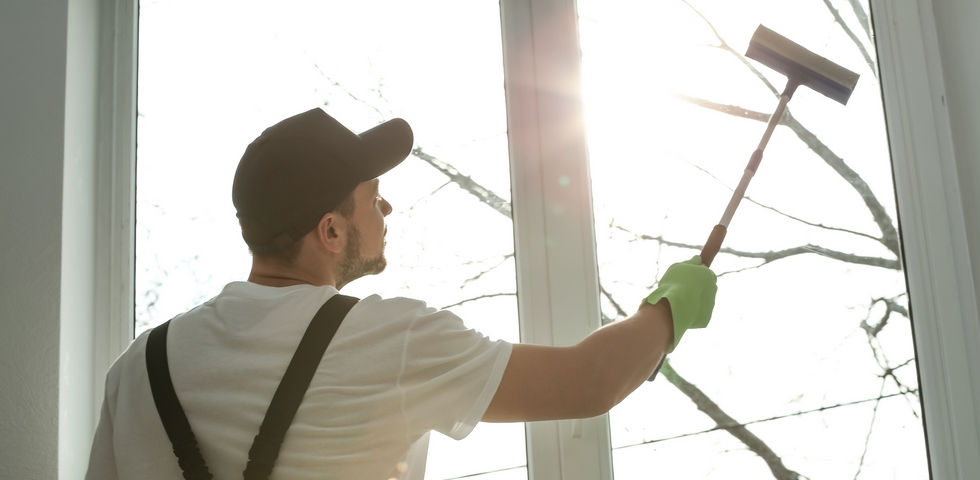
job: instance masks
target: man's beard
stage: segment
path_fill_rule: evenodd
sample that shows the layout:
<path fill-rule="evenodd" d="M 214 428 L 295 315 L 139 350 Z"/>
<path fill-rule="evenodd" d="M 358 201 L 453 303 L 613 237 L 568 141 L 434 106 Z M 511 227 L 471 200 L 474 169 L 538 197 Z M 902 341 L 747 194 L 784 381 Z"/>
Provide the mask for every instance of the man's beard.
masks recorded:
<path fill-rule="evenodd" d="M 366 258 L 361 255 L 362 238 L 361 233 L 356 226 L 350 225 L 350 231 L 344 257 L 337 267 L 336 278 L 338 290 L 350 282 L 366 275 L 381 273 L 386 268 L 386 261 L 383 250 L 376 257 L 370 258 Z"/>

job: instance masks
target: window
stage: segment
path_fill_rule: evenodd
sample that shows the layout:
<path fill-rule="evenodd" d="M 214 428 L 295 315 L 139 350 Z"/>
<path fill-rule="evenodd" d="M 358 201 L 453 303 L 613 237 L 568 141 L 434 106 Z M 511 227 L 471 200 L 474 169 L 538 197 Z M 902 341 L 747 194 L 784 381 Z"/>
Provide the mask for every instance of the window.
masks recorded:
<path fill-rule="evenodd" d="M 330 2 L 143 2 L 140 11 L 137 201 L 136 334 L 215 296 L 227 282 L 246 280 L 251 263 L 231 202 L 231 181 L 243 150 L 264 128 L 288 116 L 319 106 L 356 132 L 397 116 L 409 119 L 417 142 L 411 158 L 382 178 L 381 192 L 395 209 L 388 219 L 388 270 L 382 275 L 363 278 L 343 289 L 349 295 L 409 296 L 456 311 L 470 326 L 494 338 L 518 341 L 514 255 L 498 3 L 434 1 L 408 3 L 392 1 Z M 481 424 L 463 443 L 432 435 L 427 478 L 451 478 L 497 472 L 472 478 L 527 478 L 522 424 Z"/>
<path fill-rule="evenodd" d="M 803 86 L 797 91 L 732 222 L 723 251 L 711 265 L 719 275 L 719 294 L 710 329 L 688 334 L 656 382 L 643 386 L 610 413 L 615 478 L 648 478 L 651 463 L 667 478 L 783 478 L 792 471 L 809 478 L 928 478 L 928 470 L 915 359 L 893 193 L 891 166 L 868 5 L 861 2 L 796 1 L 791 9 L 777 8 L 768 2 L 656 2 L 579 0 L 584 79 L 603 315 L 608 320 L 626 315 L 668 265 L 696 254 L 725 209 L 752 151 L 756 148 L 785 83 L 784 76 L 742 56 L 759 22 L 862 76 L 846 107 Z"/>
<path fill-rule="evenodd" d="M 937 65 L 935 33 L 932 29 L 935 22 L 929 11 L 919 9 L 915 2 L 895 3 L 872 0 L 879 23 L 878 41 L 883 47 L 881 53 L 882 80 L 885 100 L 889 107 L 888 115 L 896 166 L 895 174 L 905 231 L 906 264 L 912 289 L 909 294 L 914 299 L 917 316 L 929 315 L 929 321 L 915 324 L 916 338 L 921 363 L 923 388 L 922 394 L 935 400 L 926 403 L 926 413 L 930 418 L 930 446 L 933 472 L 940 472 L 936 478 L 954 478 L 954 474 L 969 475 L 971 463 L 965 459 L 974 457 L 969 436 L 958 431 L 957 422 L 972 419 L 973 398 L 963 388 L 954 388 L 952 383 L 969 384 L 969 371 L 967 364 L 970 357 L 953 340 L 962 332 L 970 333 L 969 327 L 963 319 L 975 318 L 965 309 L 961 315 L 959 308 L 964 308 L 975 299 L 970 292 L 958 291 L 956 279 L 963 279 L 962 266 L 957 264 L 958 255 L 964 253 L 961 238 L 962 219 L 954 215 L 958 207 L 949 203 L 954 200 L 944 197 L 944 188 L 950 188 L 949 179 L 930 176 L 930 172 L 938 170 L 935 165 L 948 165 L 951 161 L 948 138 L 942 135 L 949 135 L 949 126 L 943 123 L 945 118 L 930 108 L 930 82 L 941 81 L 941 70 Z M 505 63 L 511 73 L 504 71 L 504 76 L 513 75 L 515 64 L 526 69 L 526 58 L 517 58 L 518 48 L 507 48 L 508 42 L 519 42 L 524 38 L 520 35 L 536 32 L 541 43 L 547 43 L 548 32 L 542 32 L 543 15 L 535 15 L 533 21 L 527 13 L 531 11 L 539 13 L 544 9 L 568 9 L 571 2 L 564 0 L 503 0 L 500 4 L 504 25 Z M 572 444 L 570 449 L 565 433 L 577 432 L 575 424 L 562 424 L 554 430 L 563 435 L 555 435 L 560 446 L 552 448 L 546 441 L 536 444 L 533 435 L 529 436 L 528 449 L 529 469 L 533 469 L 557 456 L 564 462 L 577 462 L 581 456 L 580 444 Z M 582 31 L 587 83 L 596 80 L 588 71 L 590 50 L 595 55 L 596 40 L 601 40 L 601 32 L 588 32 L 589 28 L 597 29 L 597 22 L 590 27 L 584 23 L 596 20 L 600 15 L 584 2 L 580 5 L 583 15 L 583 24 L 579 27 Z M 774 168 L 782 168 L 779 163 L 782 157 L 773 150 L 768 152 L 757 180 L 753 182 L 748 195 L 755 196 L 763 194 L 756 191 L 766 186 L 761 176 L 765 171 L 775 175 Z M 744 202 L 735 218 L 729 244 L 735 246 L 735 227 L 751 225 L 751 215 Z M 603 230 L 607 225 L 601 225 L 596 235 L 600 243 L 600 260 L 604 269 L 610 265 L 609 257 L 601 244 L 608 232 Z M 269 122 L 256 120 L 253 126 L 254 131 L 231 143 L 242 147 Z M 164 308 L 170 308 L 174 314 L 184 308 L 173 305 L 166 307 L 166 299 L 157 299 L 153 307 L 158 309 L 160 320 L 167 315 Z M 574 263 L 579 258 L 557 251 L 549 251 L 553 262 Z M 597 163 L 602 147 L 595 137 L 596 133 L 590 131 L 592 162 Z M 744 149 L 733 148 L 731 158 L 737 172 L 744 164 Z M 705 214 L 708 227 L 717 219 L 717 206 L 708 200 Z M 596 475 L 582 474 L 576 469 L 564 469 L 561 478 L 601 478 Z M 764 95 L 759 97 L 759 105 L 749 105 L 761 112 L 766 112 L 772 101 L 771 97 Z M 529 198 L 547 197 L 555 191 L 521 193 L 521 189 L 515 189 L 515 204 L 518 196 L 525 195 Z M 635 396 L 660 388 L 667 388 L 662 379 L 643 387 Z M 526 151 L 525 146 L 514 146 L 514 135 L 530 136 L 527 132 L 514 132 L 512 128 L 510 133 L 512 156 L 515 150 Z M 525 275 L 528 268 L 548 268 L 548 260 L 543 260 L 542 265 L 518 266 L 517 273 L 518 277 Z M 145 147 L 142 130 L 147 128 L 151 118 L 141 111 L 141 149 Z M 222 283 L 222 279 L 197 278 L 192 281 L 219 287 Z M 537 107 L 546 111 L 540 121 L 545 127 L 556 118 L 538 103 Z M 692 228 L 690 243 L 702 242 L 704 232 Z M 123 72 L 116 78 L 117 82 L 125 82 L 126 48 L 123 44 L 122 54 Z M 265 111 L 269 118 L 280 117 L 296 109 L 283 107 L 283 112 Z M 791 110 L 795 110 L 802 114 L 807 110 L 797 97 L 791 104 Z M 586 90 L 586 100 L 589 104 L 590 117 L 595 115 L 594 97 Z M 524 282 L 521 286 L 521 292 L 533 291 L 539 286 L 533 282 Z M 239 58 L 235 66 L 244 68 L 253 62 L 254 58 Z M 121 22 L 125 23 L 125 10 L 132 7 L 122 1 L 118 13 L 123 13 Z M 863 77 L 858 87 L 859 91 L 867 86 L 868 74 L 861 71 Z M 727 175 L 717 174 L 720 183 L 734 183 Z M 618 448 L 612 455 L 622 457 L 630 448 Z M 170 2 L 145 2 L 142 8 L 148 8 Z M 735 416 L 740 422 L 753 417 L 736 412 Z M 527 112 L 515 113 L 513 108 L 507 116 L 527 117 Z M 151 298 L 136 299 L 145 307 L 149 307 Z M 610 304 L 602 303 L 603 311 L 611 316 Z M 725 194 L 715 192 L 714 197 L 724 203 Z M 849 15 L 846 3 L 839 2 L 844 15 Z M 830 107 L 828 100 L 820 99 L 821 109 Z M 508 96 L 512 98 L 517 90 L 511 85 L 508 89 Z M 876 307 L 880 310 L 868 319 L 873 320 L 885 305 L 879 303 Z M 589 298 L 569 298 L 573 302 L 583 301 L 589 303 Z M 546 64 L 552 57 L 539 56 L 538 60 Z M 124 96 L 127 87 L 116 86 L 114 92 L 122 91 Z M 375 119 L 364 117 L 362 125 L 368 125 Z M 228 13 L 234 5 L 229 2 L 222 14 Z M 538 474 L 536 478 L 559 478 L 558 475 L 550 476 Z M 524 110 L 534 110 L 534 105 L 522 104 Z M 687 10 L 685 5 L 677 4 L 675 10 Z M 879 186 L 875 187 L 876 193 L 887 195 Z M 711 422 L 703 419 L 705 428 L 712 428 Z M 623 469 L 617 466 L 617 475 L 626 475 Z M 308 106 L 294 97 L 295 105 Z M 596 217 L 601 218 L 600 207 L 596 205 Z M 518 302 L 531 302 L 526 296 L 522 296 Z M 789 36 L 796 39 L 792 31 L 782 31 Z M 847 64 L 841 59 L 831 56 L 832 60 Z M 240 151 L 230 155 L 237 161 Z M 516 236 L 519 240 L 526 238 L 518 231 Z M 225 14 L 221 21 L 232 23 Z M 747 134 L 747 138 L 755 138 L 757 133 Z M 807 46 L 819 51 L 814 45 L 804 42 Z M 229 239 L 229 242 L 238 242 L 237 236 Z M 732 36 L 729 40 L 733 46 L 737 43 Z M 613 414 L 614 430 L 616 421 L 617 412 Z M 620 436 L 613 439 L 618 443 L 624 437 Z M 685 348 L 690 344 L 692 339 L 686 339 Z M 860 35 L 860 31 L 851 23 L 852 28 Z M 552 328 L 552 332 L 560 333 L 561 329 Z M 848 17 L 845 22 L 853 22 L 854 18 Z M 129 42 L 123 34 L 121 42 Z M 192 261 L 201 262 L 205 260 L 191 258 Z M 359 124 L 351 124 L 351 128 L 358 128 Z M 522 157 L 514 161 L 522 162 L 526 160 Z M 239 258 L 247 254 L 238 251 Z M 598 291 L 594 298 L 597 303 L 599 296 Z M 430 467 L 430 474 L 435 467 L 433 463 Z M 125 118 L 116 121 L 125 124 Z M 926 288 L 932 282 L 936 287 Z M 146 235 L 145 231 L 139 230 L 140 235 Z M 601 180 L 596 179 L 596 189 Z M 705 386 L 699 379 L 697 385 Z M 529 431 L 539 426 L 529 426 Z M 515 30 L 519 38 L 514 40 Z M 505 191 L 497 191 L 502 195 L 506 195 Z M 588 437 L 588 428 L 583 436 Z M 932 435 L 937 430 L 941 435 Z M 589 229 L 593 229 L 590 218 Z M 222 85 L 219 89 L 232 85 Z M 595 122 L 590 119 L 590 127 Z M 594 170 L 593 175 L 600 176 Z M 910 368 L 911 364 L 901 368 Z M 523 70 L 518 74 L 528 73 Z M 705 181 L 701 176 L 699 182 Z"/>

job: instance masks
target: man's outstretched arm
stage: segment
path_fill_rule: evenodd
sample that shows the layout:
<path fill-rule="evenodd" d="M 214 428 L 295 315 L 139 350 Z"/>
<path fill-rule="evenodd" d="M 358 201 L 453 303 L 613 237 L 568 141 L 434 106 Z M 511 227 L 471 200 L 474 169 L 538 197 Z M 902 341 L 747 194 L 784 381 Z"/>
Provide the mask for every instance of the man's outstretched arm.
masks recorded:
<path fill-rule="evenodd" d="M 635 315 L 624 320 L 607 325 L 590 334 L 577 345 L 569 347 L 554 347 L 518 344 L 513 346 L 512 354 L 496 393 L 483 417 L 487 422 L 518 422 L 593 417 L 607 412 L 651 376 L 663 355 L 673 351 L 687 329 L 707 327 L 713 309 L 717 287 L 715 274 L 700 263 L 700 257 L 671 265 L 660 281 L 656 290 L 647 297 Z"/>
<path fill-rule="evenodd" d="M 577 345 L 568 347 L 555 347 L 515 343 L 509 362 L 497 391 L 483 417 L 484 422 L 515 422 L 594 417 L 607 412 L 651 376 L 659 361 L 672 343 L 673 329 L 670 310 L 665 299 L 654 305 L 646 303 L 631 317 L 605 326 L 592 333 Z"/>

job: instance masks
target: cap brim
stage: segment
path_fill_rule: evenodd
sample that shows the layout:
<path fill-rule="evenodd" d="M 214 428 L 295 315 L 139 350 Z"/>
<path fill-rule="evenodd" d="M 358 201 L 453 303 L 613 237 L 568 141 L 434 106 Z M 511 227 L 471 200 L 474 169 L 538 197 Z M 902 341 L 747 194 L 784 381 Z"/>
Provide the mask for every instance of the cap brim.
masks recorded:
<path fill-rule="evenodd" d="M 385 122 L 359 134 L 366 151 L 364 157 L 364 168 L 365 180 L 375 178 L 387 172 L 405 160 L 411 152 L 414 144 L 414 137 L 412 129 L 406 121 L 400 118 L 396 118 Z"/>

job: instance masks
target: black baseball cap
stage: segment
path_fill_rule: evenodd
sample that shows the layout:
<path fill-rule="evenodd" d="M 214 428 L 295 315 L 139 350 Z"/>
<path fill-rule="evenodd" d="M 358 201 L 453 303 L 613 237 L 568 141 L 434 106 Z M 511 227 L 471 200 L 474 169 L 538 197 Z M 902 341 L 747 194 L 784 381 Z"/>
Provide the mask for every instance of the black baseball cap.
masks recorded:
<path fill-rule="evenodd" d="M 405 120 L 395 118 L 357 135 L 320 109 L 316 108 L 288 118 L 268 128 L 247 147 L 235 174 L 232 192 L 232 199 L 242 226 L 243 238 L 253 252 L 258 254 L 271 253 L 289 246 L 314 229 L 324 214 L 335 210 L 360 183 L 378 177 L 403 161 L 410 153 L 414 142 L 412 129 Z"/>

